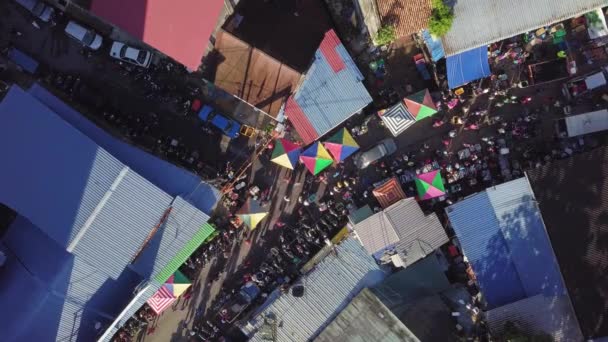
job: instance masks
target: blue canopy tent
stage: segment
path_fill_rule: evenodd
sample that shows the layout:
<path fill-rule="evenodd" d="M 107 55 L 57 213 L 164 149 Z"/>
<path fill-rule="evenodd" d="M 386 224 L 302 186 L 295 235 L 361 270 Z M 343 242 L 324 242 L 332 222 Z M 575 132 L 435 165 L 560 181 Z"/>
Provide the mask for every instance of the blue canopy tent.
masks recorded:
<path fill-rule="evenodd" d="M 476 80 L 489 76 L 491 73 L 488 61 L 487 48 L 485 44 L 484 46 L 463 52 L 459 54 L 447 57 L 447 64 L 448 84 L 451 89 L 455 88 Z"/>
<path fill-rule="evenodd" d="M 13 62 L 19 66 L 28 73 L 33 74 L 35 73 L 39 65 L 39 64 L 35 59 L 21 51 L 15 48 L 11 48 L 8 52 L 8 58 Z"/>
<path fill-rule="evenodd" d="M 422 36 L 425 43 L 431 55 L 432 62 L 436 62 L 445 56 L 444 49 L 440 37 L 433 37 L 428 30 L 422 30 Z"/>

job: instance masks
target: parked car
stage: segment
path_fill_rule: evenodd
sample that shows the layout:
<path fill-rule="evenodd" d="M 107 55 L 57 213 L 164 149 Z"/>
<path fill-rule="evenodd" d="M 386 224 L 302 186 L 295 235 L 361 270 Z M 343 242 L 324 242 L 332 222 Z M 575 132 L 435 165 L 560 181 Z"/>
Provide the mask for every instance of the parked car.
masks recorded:
<path fill-rule="evenodd" d="M 354 161 L 355 165 L 360 169 L 366 168 L 374 162 L 386 156 L 393 154 L 397 149 L 394 139 L 388 138 L 381 141 L 375 146 L 365 152 L 361 152 L 354 156 Z"/>
<path fill-rule="evenodd" d="M 45 22 L 49 22 L 53 18 L 54 12 L 54 8 L 51 6 L 40 0 L 16 0 L 17 3 L 25 8 L 29 11 L 36 17 Z"/>
<path fill-rule="evenodd" d="M 146 68 L 150 65 L 152 58 L 152 53 L 149 51 L 141 50 L 127 45 L 121 42 L 115 41 L 112 45 L 110 52 L 110 56 L 117 59 L 136 65 Z"/>
<path fill-rule="evenodd" d="M 95 50 L 99 49 L 101 46 L 103 41 L 101 36 L 91 29 L 88 29 L 73 21 L 69 21 L 64 31 L 70 36 L 78 41 L 85 46 Z"/>
<path fill-rule="evenodd" d="M 213 125 L 221 130 L 223 134 L 231 138 L 235 138 L 239 136 L 241 126 L 239 123 L 227 118 L 224 116 L 214 111 L 212 107 L 205 105 L 199 112 L 198 116 L 201 120 L 205 122 L 209 122 Z"/>
<path fill-rule="evenodd" d="M 563 84 L 562 88 L 562 92 L 567 99 L 570 100 L 575 97 L 585 94 L 597 88 L 603 87 L 607 84 L 607 80 L 606 76 L 608 73 L 608 67 L 606 67 L 599 72 L 595 72 L 589 75 L 574 78 Z"/>

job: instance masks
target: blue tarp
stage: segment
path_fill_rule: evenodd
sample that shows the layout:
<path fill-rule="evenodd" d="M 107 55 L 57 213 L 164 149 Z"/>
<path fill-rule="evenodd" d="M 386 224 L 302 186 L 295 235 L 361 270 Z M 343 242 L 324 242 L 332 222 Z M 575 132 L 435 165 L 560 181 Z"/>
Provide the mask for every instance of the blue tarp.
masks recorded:
<path fill-rule="evenodd" d="M 491 73 L 488 61 L 487 46 L 485 46 L 463 52 L 459 54 L 447 57 L 447 64 L 448 84 L 451 90 L 473 81 L 489 76 Z"/>
<path fill-rule="evenodd" d="M 436 62 L 445 56 L 445 54 L 442 43 L 440 38 L 432 36 L 428 30 L 422 30 L 422 36 L 424 41 L 431 55 L 432 62 Z"/>
<path fill-rule="evenodd" d="M 24 70 L 30 73 L 35 73 L 39 65 L 37 61 L 28 55 L 19 50 L 15 48 L 11 48 L 8 53 L 9 59 L 19 66 Z"/>

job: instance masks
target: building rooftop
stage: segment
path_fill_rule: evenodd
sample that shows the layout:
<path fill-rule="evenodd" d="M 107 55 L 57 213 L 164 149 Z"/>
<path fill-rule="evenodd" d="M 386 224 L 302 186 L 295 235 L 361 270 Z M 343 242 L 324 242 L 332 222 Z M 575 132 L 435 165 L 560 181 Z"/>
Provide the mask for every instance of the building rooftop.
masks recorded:
<path fill-rule="evenodd" d="M 350 238 L 335 247 L 335 253 L 330 254 L 310 272 L 302 277 L 301 281 L 304 286 L 304 296 L 296 297 L 289 293 L 283 294 L 266 307 L 261 313 L 246 324 L 242 329 L 251 341 L 264 341 L 262 334 L 258 332 L 264 325 L 264 318 L 270 315 L 277 319 L 276 336 L 276 341 L 306 341 L 315 338 L 348 304 L 363 288 L 374 286 L 384 279 L 386 274 L 364 250 L 357 241 Z"/>
<path fill-rule="evenodd" d="M 4 162 L 0 172 L 0 201 L 19 213 L 19 219 L 14 222 L 2 243 L 12 252 L 7 272 L 3 272 L 2 304 L 29 297 L 15 306 L 22 308 L 10 318 L 3 319 L 0 328 L 4 335 L 19 340 L 74 339 L 91 340 L 117 316 L 130 299 L 136 286 L 143 281 L 161 285 L 214 229 L 205 224 L 210 217 L 180 197 L 174 198 L 135 172 L 20 88 L 12 87 L 0 104 L 0 147 Z M 98 321 L 102 327 L 93 329 Z M 38 329 L 29 329 L 34 324 Z"/>
<path fill-rule="evenodd" d="M 372 99 L 362 82 L 364 78 L 346 49 L 333 30 L 326 32 L 323 40 L 314 55 L 314 60 L 297 91 L 288 100 L 282 114 L 287 117 L 305 144 L 309 144 L 323 136 L 371 103 Z"/>
<path fill-rule="evenodd" d="M 431 16 L 431 0 L 376 0 L 381 20 L 383 25 L 394 25 L 397 37 L 402 37 L 416 33 L 423 29 L 428 27 L 428 23 Z"/>
<path fill-rule="evenodd" d="M 85 135 L 117 159 L 164 191 L 174 197 L 180 196 L 208 215 L 212 213 L 220 197 L 219 191 L 203 181 L 196 175 L 129 144 L 113 136 L 90 121 L 83 115 L 38 84 L 34 84 L 28 91 L 35 99 L 42 103 L 65 121 Z"/>
<path fill-rule="evenodd" d="M 340 313 L 321 333 L 315 340 L 317 342 L 340 342 L 363 341 L 394 342 L 399 342 L 403 341 L 412 342 L 417 342 L 420 340 L 368 289 L 363 289 Z"/>
<path fill-rule="evenodd" d="M 93 0 L 90 10 L 96 15 L 104 19 L 156 49 L 186 66 L 191 70 L 197 70 L 201 62 L 210 38 L 217 23 L 220 12 L 224 3 L 224 0 L 207 0 L 203 1 L 193 0 L 170 1 L 164 0 L 132 0 L 128 1 L 116 0 Z"/>
<path fill-rule="evenodd" d="M 608 221 L 606 217 L 608 206 L 608 148 L 602 147 L 597 149 L 548 164 L 541 168 L 528 172 L 528 176 L 564 279 L 585 339 L 608 336 L 608 252 Z"/>
<path fill-rule="evenodd" d="M 479 0 L 460 0 L 455 2 L 454 9 L 454 20 L 450 30 L 442 39 L 446 57 L 505 39 L 580 15 L 606 5 L 606 0 L 581 0 L 577 1 L 563 0 L 537 0 L 533 1 L 519 0 L 497 0 L 493 1 Z"/>
<path fill-rule="evenodd" d="M 469 197 L 447 208 L 446 212 L 462 247 L 463 252 L 470 262 L 489 307 L 494 308 L 540 294 L 548 296 L 564 296 L 565 291 L 557 264 L 533 193 L 528 180 L 524 177 L 493 187 Z"/>
<path fill-rule="evenodd" d="M 375 214 L 356 224 L 354 229 L 366 250 L 379 258 L 385 250 L 394 249 L 401 257 L 406 266 L 414 263 L 448 242 L 448 238 L 443 227 L 434 213 L 426 216 L 423 212 L 415 198 L 409 198 L 398 201 L 382 211 Z"/>
<path fill-rule="evenodd" d="M 216 36 L 214 59 L 217 65 L 213 65 L 209 68 L 214 69 L 214 74 L 211 79 L 215 85 L 260 109 L 272 117 L 276 117 L 281 107 L 288 97 L 294 92 L 302 74 L 276 59 L 227 32 L 220 30 Z"/>
<path fill-rule="evenodd" d="M 306 1 L 292 0 L 276 1 L 254 0 L 239 1 L 232 16 L 226 20 L 223 29 L 255 48 L 260 50 L 301 73 L 306 72 L 325 33 L 332 27 L 329 15 L 322 0 L 310 0 Z"/>

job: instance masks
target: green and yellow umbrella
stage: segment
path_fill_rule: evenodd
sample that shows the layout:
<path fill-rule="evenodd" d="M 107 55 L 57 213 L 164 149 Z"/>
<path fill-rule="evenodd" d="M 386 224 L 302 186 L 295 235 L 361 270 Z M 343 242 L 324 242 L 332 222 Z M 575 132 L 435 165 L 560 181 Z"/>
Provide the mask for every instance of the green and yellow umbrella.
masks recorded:
<path fill-rule="evenodd" d="M 315 142 L 300 155 L 300 160 L 313 175 L 316 175 L 323 170 L 332 164 L 333 162 L 331 155 L 328 152 L 319 142 Z"/>

